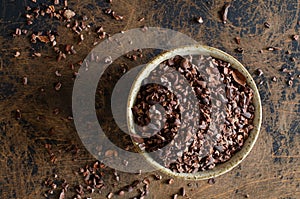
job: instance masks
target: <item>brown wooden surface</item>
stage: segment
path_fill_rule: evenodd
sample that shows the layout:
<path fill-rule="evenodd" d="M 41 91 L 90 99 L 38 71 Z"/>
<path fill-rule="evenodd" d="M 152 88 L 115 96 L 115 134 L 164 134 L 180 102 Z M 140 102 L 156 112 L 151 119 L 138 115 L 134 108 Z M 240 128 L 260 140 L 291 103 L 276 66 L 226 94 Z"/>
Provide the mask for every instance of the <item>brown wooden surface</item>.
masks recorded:
<path fill-rule="evenodd" d="M 190 36 L 201 43 L 219 48 L 234 56 L 245 65 L 258 83 L 263 81 L 258 87 L 261 95 L 263 108 L 263 123 L 260 136 L 250 155 L 237 167 L 228 173 L 217 178 L 213 186 L 206 181 L 190 182 L 175 179 L 174 185 L 167 185 L 163 182 L 156 181 L 150 185 L 151 195 L 147 198 L 171 198 L 182 186 L 186 187 L 188 196 L 193 199 L 204 198 L 244 198 L 248 193 L 250 198 L 300 198 L 300 89 L 299 66 L 300 60 L 299 41 L 292 41 L 291 36 L 299 33 L 299 2 L 295 0 L 265 1 L 233 1 L 229 11 L 228 22 L 225 26 L 220 20 L 219 13 L 225 1 L 167 0 L 158 1 L 134 0 L 113 0 L 111 8 L 125 17 L 124 21 L 116 21 L 102 13 L 102 9 L 111 6 L 103 0 L 98 0 L 70 1 L 68 6 L 81 15 L 85 13 L 96 26 L 102 25 L 107 33 L 112 35 L 123 30 L 138 28 L 144 25 L 174 29 Z M 11 34 L 16 27 L 23 26 L 25 4 L 33 4 L 29 1 L 14 1 L 2 0 L 1 5 L 1 33 L 0 104 L 0 198 L 43 198 L 43 193 L 48 190 L 43 184 L 45 179 L 55 173 L 69 182 L 71 188 L 66 197 L 70 198 L 75 194 L 74 187 L 79 184 L 83 184 L 83 178 L 74 174 L 81 167 L 95 161 L 81 143 L 73 123 L 65 118 L 72 115 L 71 104 L 71 96 L 73 83 L 72 72 L 69 67 L 70 63 L 75 63 L 75 69 L 79 69 L 78 61 L 83 60 L 93 47 L 92 43 L 97 40 L 94 32 L 80 45 L 75 45 L 78 53 L 58 63 L 51 47 L 41 46 L 42 58 L 33 58 L 29 55 L 32 47 L 27 36 L 12 38 Z M 75 43 L 77 37 L 58 22 L 49 19 L 45 22 L 40 22 L 32 26 L 32 30 L 42 30 L 55 29 L 59 32 L 58 44 Z M 108 179 L 108 189 L 102 194 L 91 194 L 91 198 L 104 198 L 109 191 L 116 191 L 121 187 L 148 174 L 139 175 L 121 173 L 121 182 L 113 188 L 114 181 Z M 50 163 L 50 156 L 45 148 L 46 143 L 52 144 L 52 152 L 57 156 L 57 163 Z M 265 49 L 270 46 L 281 47 L 280 51 L 259 53 L 260 49 Z M 62 89 L 57 93 L 53 88 L 53 82 L 62 81 Z M 22 113 L 22 120 L 16 121 L 14 112 L 18 108 Z M 191 19 L 202 15 L 204 23 L 199 25 Z M 244 55 L 233 52 L 238 46 L 245 49 Z M 259 67 L 265 73 L 258 78 L 255 72 Z M 28 78 L 28 85 L 24 86 L 21 79 L 25 74 Z M 289 87 L 287 82 L 291 76 L 295 78 L 293 86 Z M 241 37 L 241 44 L 237 45 L 233 39 L 237 36 Z M 21 56 L 15 59 L 13 55 L 17 50 L 21 52 Z M 59 69 L 63 76 L 59 78 L 53 73 Z M 263 24 L 266 20 L 272 25 L 268 30 Z M 53 108 L 60 108 L 58 116 L 53 114 Z M 81 150 L 74 156 L 74 147 Z M 291 74 L 280 71 L 286 67 Z M 270 81 L 273 76 L 277 77 L 277 82 Z M 145 17 L 145 21 L 137 22 L 141 17 Z M 292 54 L 285 54 L 288 49 Z M 54 195 L 57 199 L 58 189 Z M 41 87 L 46 92 L 40 92 Z M 290 60 L 294 57 L 295 61 Z"/>

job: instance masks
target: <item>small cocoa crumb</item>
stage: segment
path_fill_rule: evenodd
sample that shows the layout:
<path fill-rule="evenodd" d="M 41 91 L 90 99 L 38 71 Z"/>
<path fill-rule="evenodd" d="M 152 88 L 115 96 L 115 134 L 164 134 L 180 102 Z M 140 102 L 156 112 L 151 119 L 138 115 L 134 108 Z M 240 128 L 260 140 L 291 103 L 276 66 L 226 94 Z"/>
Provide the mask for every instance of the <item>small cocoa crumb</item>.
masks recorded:
<path fill-rule="evenodd" d="M 174 183 L 174 179 L 172 178 L 168 180 L 168 184 L 170 184 L 170 185 Z"/>
<path fill-rule="evenodd" d="M 202 17 L 201 16 L 196 18 L 195 17 L 196 22 L 199 22 L 197 23 L 202 24 L 204 22 Z"/>
<path fill-rule="evenodd" d="M 154 174 L 154 179 L 157 180 L 161 180 L 162 178 L 162 176 L 158 174 Z"/>
<path fill-rule="evenodd" d="M 58 91 L 61 89 L 62 84 L 59 82 L 55 85 L 55 90 Z"/>
<path fill-rule="evenodd" d="M 243 54 L 244 53 L 244 49 L 240 47 L 239 47 L 235 49 L 235 52 Z"/>
<path fill-rule="evenodd" d="M 223 14 L 222 19 L 224 24 L 228 23 L 227 22 L 227 17 L 230 5 L 230 3 L 226 3 L 223 9 Z"/>
<path fill-rule="evenodd" d="M 272 76 L 272 81 L 275 82 L 277 82 L 277 78 L 274 76 L 273 78 Z"/>
<path fill-rule="evenodd" d="M 186 196 L 185 188 L 183 186 L 180 190 L 180 192 L 182 196 Z"/>
<path fill-rule="evenodd" d="M 145 20 L 145 18 L 143 17 L 141 18 L 137 21 L 141 22 Z"/>
<path fill-rule="evenodd" d="M 23 85 L 27 85 L 28 84 L 28 80 L 27 76 L 24 76 L 23 79 Z"/>
<path fill-rule="evenodd" d="M 210 178 L 208 181 L 208 184 L 215 184 L 215 182 L 216 182 L 214 178 Z"/>
<path fill-rule="evenodd" d="M 17 50 L 14 56 L 14 57 L 18 57 L 22 54 L 18 51 Z"/>
<path fill-rule="evenodd" d="M 267 22 L 264 22 L 265 29 L 266 28 L 270 28 L 271 25 Z"/>
<path fill-rule="evenodd" d="M 241 40 L 240 37 L 235 37 L 235 40 L 238 45 L 239 45 Z"/>
<path fill-rule="evenodd" d="M 33 55 L 37 57 L 41 57 L 43 55 L 40 53 L 34 53 Z"/>
<path fill-rule="evenodd" d="M 121 189 L 118 193 L 119 196 L 124 196 L 125 194 L 126 193 L 122 190 Z"/>
<path fill-rule="evenodd" d="M 113 193 L 111 191 L 107 196 L 108 199 L 111 199 L 113 197 Z"/>
<path fill-rule="evenodd" d="M 15 113 L 15 116 L 16 120 L 20 120 L 21 118 L 21 112 L 18 108 Z"/>
<path fill-rule="evenodd" d="M 257 69 L 257 74 L 258 76 L 262 76 L 263 75 L 263 71 L 261 69 Z"/>
<path fill-rule="evenodd" d="M 294 40 L 298 41 L 299 37 L 299 35 L 293 35 L 292 39 L 293 37 L 293 41 Z"/>

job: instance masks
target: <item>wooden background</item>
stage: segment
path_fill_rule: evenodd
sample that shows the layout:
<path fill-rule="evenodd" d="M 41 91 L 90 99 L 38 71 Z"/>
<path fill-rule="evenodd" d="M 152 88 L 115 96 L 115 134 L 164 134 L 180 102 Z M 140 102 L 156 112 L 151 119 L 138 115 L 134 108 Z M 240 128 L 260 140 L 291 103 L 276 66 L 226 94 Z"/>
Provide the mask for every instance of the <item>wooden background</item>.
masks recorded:
<path fill-rule="evenodd" d="M 219 48 L 234 56 L 245 65 L 258 84 L 263 106 L 263 123 L 260 136 L 252 152 L 240 165 L 228 173 L 215 179 L 216 183 L 211 185 L 204 181 L 194 182 L 175 179 L 174 185 L 167 185 L 164 180 L 153 182 L 150 186 L 151 192 L 149 198 L 170 198 L 182 187 L 186 187 L 187 196 L 194 199 L 203 198 L 279 198 L 283 199 L 300 198 L 300 77 L 300 51 L 299 42 L 291 39 L 294 34 L 299 34 L 300 9 L 298 0 L 268 0 L 232 1 L 228 16 L 228 23 L 224 26 L 219 15 L 225 2 L 217 0 L 206 1 L 186 0 L 130 0 L 113 0 L 112 6 L 104 0 L 91 0 L 75 1 L 69 0 L 69 7 L 79 15 L 86 15 L 94 26 L 103 26 L 106 32 L 112 35 L 121 31 L 146 26 L 170 28 L 188 35 L 200 43 Z M 74 45 L 78 53 L 60 62 L 56 62 L 56 55 L 48 45 L 34 46 L 29 42 L 29 35 L 13 38 L 12 34 L 16 27 L 24 27 L 25 5 L 39 5 L 44 1 L 49 5 L 53 2 L 37 0 L 37 4 L 22 0 L 2 0 L 0 12 L 1 21 L 0 38 L 1 45 L 0 62 L 0 198 L 44 198 L 43 194 L 49 189 L 43 185 L 46 178 L 56 173 L 59 179 L 65 179 L 70 185 L 70 190 L 67 194 L 67 199 L 75 195 L 74 187 L 79 184 L 83 184 L 83 177 L 74 174 L 79 168 L 96 161 L 85 149 L 78 137 L 73 122 L 66 118 L 72 115 L 71 104 L 71 97 L 73 82 L 70 64 L 74 64 L 75 70 L 79 68 L 78 62 L 83 59 L 93 47 L 93 42 L 97 40 L 95 34 L 87 35 L 81 45 Z M 56 29 L 59 34 L 57 41 L 61 44 L 76 43 L 78 38 L 59 21 L 45 18 L 45 20 L 39 20 L 29 28 L 34 31 Z M 121 181 L 117 184 L 108 177 L 108 188 L 101 194 L 95 193 L 84 197 L 104 198 L 109 191 L 114 191 L 136 179 L 141 179 L 149 174 L 138 175 L 134 174 L 120 173 Z M 126 18 L 122 21 L 115 21 L 103 13 L 102 9 L 109 7 Z M 50 162 L 50 156 L 44 144 L 51 144 L 53 153 L 58 160 L 54 163 Z M 41 58 L 31 57 L 33 47 L 43 54 Z M 58 81 L 62 82 L 62 89 L 58 92 L 53 89 L 53 84 Z M 15 120 L 15 114 L 16 109 L 21 109 L 22 120 Z M 197 24 L 192 18 L 202 16 L 204 24 Z M 242 55 L 233 50 L 240 46 L 246 51 Z M 277 51 L 262 51 L 268 47 L 280 47 Z M 22 76 L 28 76 L 28 85 L 22 85 Z M 258 78 L 255 71 L 259 68 L 265 73 Z M 287 81 L 294 76 L 293 86 L 288 86 Z M 237 36 L 241 38 L 241 44 L 237 45 L 234 39 Z M 21 56 L 17 58 L 13 57 L 16 51 L 21 51 Z M 54 71 L 60 70 L 62 77 L 56 77 Z M 59 191 L 57 189 L 52 198 L 58 198 Z M 58 114 L 52 114 L 55 107 L 60 110 Z M 269 22 L 270 28 L 264 28 L 264 22 Z M 276 75 L 277 82 L 270 81 Z M 146 19 L 142 22 L 137 21 L 142 17 Z M 282 72 L 284 67 L 288 72 Z M 162 179 L 169 179 L 167 175 Z"/>

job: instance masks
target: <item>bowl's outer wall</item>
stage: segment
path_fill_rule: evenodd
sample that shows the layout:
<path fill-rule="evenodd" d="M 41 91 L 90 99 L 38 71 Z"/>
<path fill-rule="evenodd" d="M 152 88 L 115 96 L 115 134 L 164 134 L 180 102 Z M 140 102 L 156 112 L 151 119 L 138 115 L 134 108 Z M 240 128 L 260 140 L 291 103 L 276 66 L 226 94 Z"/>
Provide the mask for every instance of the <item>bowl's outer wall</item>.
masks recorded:
<path fill-rule="evenodd" d="M 262 109 L 260 96 L 257 88 L 255 83 L 253 79 L 247 70 L 240 62 L 230 55 L 218 49 L 212 47 L 200 45 L 195 45 L 191 46 L 187 46 L 175 49 L 162 54 L 158 56 L 153 60 L 146 65 L 137 76 L 131 88 L 129 95 L 127 106 L 127 119 L 128 129 L 130 133 L 136 134 L 133 123 L 133 116 L 131 110 L 140 87 L 142 82 L 150 73 L 154 69 L 162 62 L 167 59 L 174 57 L 176 55 L 185 55 L 198 54 L 209 55 L 212 57 L 223 60 L 230 63 L 231 66 L 236 69 L 244 75 L 247 79 L 247 84 L 254 90 L 253 102 L 255 109 L 254 128 L 245 142 L 241 150 L 232 156 L 227 162 L 220 164 L 216 165 L 216 167 L 210 170 L 199 172 L 193 174 L 187 173 L 177 173 L 173 172 L 166 168 L 160 165 L 151 158 L 147 153 L 143 153 L 143 154 L 149 163 L 156 167 L 159 170 L 171 176 L 183 178 L 189 180 L 202 180 L 211 178 L 216 177 L 225 173 L 231 170 L 239 164 L 240 164 L 245 157 L 249 154 L 255 143 L 258 138 L 260 130 L 262 117 Z"/>

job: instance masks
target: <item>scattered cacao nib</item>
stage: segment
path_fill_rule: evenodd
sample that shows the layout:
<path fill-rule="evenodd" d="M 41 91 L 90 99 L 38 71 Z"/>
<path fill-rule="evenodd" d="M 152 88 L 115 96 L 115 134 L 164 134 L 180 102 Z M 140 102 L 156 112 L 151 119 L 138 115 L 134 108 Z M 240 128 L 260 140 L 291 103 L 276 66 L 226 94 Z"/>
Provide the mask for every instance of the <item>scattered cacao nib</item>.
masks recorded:
<path fill-rule="evenodd" d="M 241 38 L 239 37 L 235 37 L 235 40 L 238 45 L 240 44 L 241 40 Z"/>
<path fill-rule="evenodd" d="M 292 39 L 296 41 L 300 40 L 299 39 L 299 35 L 293 35 Z"/>
<path fill-rule="evenodd" d="M 266 28 L 270 28 L 271 25 L 267 22 L 264 22 L 265 29 Z"/>
<path fill-rule="evenodd" d="M 65 199 L 65 190 L 63 188 L 59 196 L 59 199 Z"/>
<path fill-rule="evenodd" d="M 186 192 L 184 187 L 182 187 L 181 189 L 180 187 L 180 192 L 181 196 L 186 196 Z"/>
<path fill-rule="evenodd" d="M 196 18 L 195 17 L 195 21 L 200 24 L 202 24 L 204 22 L 202 17 L 201 16 Z"/>
<path fill-rule="evenodd" d="M 16 28 L 15 33 L 16 36 L 20 36 L 22 33 L 20 28 Z"/>
<path fill-rule="evenodd" d="M 128 186 L 127 188 L 127 192 L 129 192 L 129 193 L 133 191 L 133 187 L 132 186 Z"/>
<path fill-rule="evenodd" d="M 55 72 L 56 77 L 61 77 L 62 76 L 60 72 L 58 70 L 56 71 Z"/>
<path fill-rule="evenodd" d="M 144 184 L 149 185 L 150 183 L 150 182 L 149 178 L 144 178 L 143 181 Z"/>
<path fill-rule="evenodd" d="M 125 191 L 121 190 L 118 192 L 119 197 L 120 196 L 124 196 L 125 195 Z"/>
<path fill-rule="evenodd" d="M 296 58 L 295 57 L 291 57 L 290 59 L 292 62 L 296 62 Z"/>
<path fill-rule="evenodd" d="M 62 84 L 59 82 L 57 83 L 56 83 L 55 87 L 54 87 L 56 91 L 59 91 L 61 88 Z"/>
<path fill-rule="evenodd" d="M 143 17 L 141 18 L 137 21 L 141 22 L 145 20 L 145 18 Z"/>
<path fill-rule="evenodd" d="M 258 77 L 259 75 L 259 77 L 263 75 L 263 71 L 261 69 L 257 69 L 257 72 L 256 70 Z"/>
<path fill-rule="evenodd" d="M 64 11 L 63 16 L 68 20 L 74 17 L 76 14 L 75 12 L 69 9 L 68 9 Z"/>
<path fill-rule="evenodd" d="M 227 22 L 227 17 L 230 5 L 230 3 L 226 3 L 224 7 L 223 8 L 223 12 L 222 19 L 224 24 L 228 23 Z"/>
<path fill-rule="evenodd" d="M 23 85 L 27 85 L 28 84 L 28 80 L 27 76 L 24 76 L 23 79 Z"/>
<path fill-rule="evenodd" d="M 36 57 L 41 57 L 43 55 L 41 54 L 42 53 L 36 52 L 32 55 Z"/>
<path fill-rule="evenodd" d="M 21 118 L 21 112 L 18 108 L 15 112 L 15 116 L 16 120 L 20 120 Z"/>
<path fill-rule="evenodd" d="M 275 75 L 273 78 L 272 76 L 272 81 L 275 82 L 277 82 L 277 79 Z"/>
<path fill-rule="evenodd" d="M 19 57 L 21 54 L 19 51 L 16 51 L 14 57 Z"/>
<path fill-rule="evenodd" d="M 235 52 L 243 54 L 244 53 L 244 49 L 240 47 L 239 47 L 235 49 Z"/>
<path fill-rule="evenodd" d="M 290 52 L 292 51 L 288 50 L 284 53 L 290 55 L 292 53 Z"/>
<path fill-rule="evenodd" d="M 154 179 L 157 180 L 161 180 L 162 178 L 162 176 L 158 174 L 154 174 Z"/>
<path fill-rule="evenodd" d="M 258 84 L 258 85 L 262 85 L 264 82 L 264 80 L 260 80 Z"/>
<path fill-rule="evenodd" d="M 168 184 L 170 184 L 170 185 L 174 183 L 174 179 L 172 178 L 168 180 Z"/>
<path fill-rule="evenodd" d="M 111 191 L 107 196 L 108 199 L 109 199 L 113 198 L 113 194 L 114 195 Z"/>
<path fill-rule="evenodd" d="M 214 178 L 210 178 L 208 181 L 208 184 L 215 184 L 215 179 Z"/>
<path fill-rule="evenodd" d="M 281 48 L 277 47 L 267 47 L 266 50 L 268 51 L 272 51 L 283 50 Z"/>

